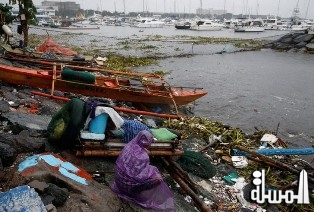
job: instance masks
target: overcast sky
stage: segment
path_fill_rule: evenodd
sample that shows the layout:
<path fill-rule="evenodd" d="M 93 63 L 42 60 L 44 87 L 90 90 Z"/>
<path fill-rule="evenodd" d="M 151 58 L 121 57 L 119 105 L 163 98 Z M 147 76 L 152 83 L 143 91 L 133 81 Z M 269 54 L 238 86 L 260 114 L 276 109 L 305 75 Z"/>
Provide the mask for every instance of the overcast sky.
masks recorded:
<path fill-rule="evenodd" d="M 81 9 L 88 9 L 114 11 L 123 12 L 125 9 L 126 13 L 131 12 L 142 12 L 144 7 L 144 11 L 166 13 L 172 12 L 191 13 L 195 13 L 196 9 L 201 7 L 201 1 L 203 9 L 209 9 L 209 8 L 225 10 L 234 14 L 249 14 L 272 15 L 278 15 L 282 17 L 290 17 L 293 13 L 293 9 L 296 7 L 297 3 L 300 10 L 300 18 L 309 18 L 314 19 L 314 0 L 67 0 L 69 1 L 74 1 L 81 5 Z M 32 0 L 35 4 L 39 4 L 44 0 Z M 124 8 L 124 1 L 126 3 Z M 59 0 L 62 1 L 67 1 L 65 0 Z M 3 1 L 8 2 L 8 0 Z"/>

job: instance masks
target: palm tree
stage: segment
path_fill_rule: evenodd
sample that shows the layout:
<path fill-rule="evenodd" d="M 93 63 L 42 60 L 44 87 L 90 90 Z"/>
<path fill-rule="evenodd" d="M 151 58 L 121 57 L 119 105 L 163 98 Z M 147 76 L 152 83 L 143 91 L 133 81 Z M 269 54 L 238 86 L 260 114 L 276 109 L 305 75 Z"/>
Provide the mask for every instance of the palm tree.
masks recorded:
<path fill-rule="evenodd" d="M 21 23 L 22 30 L 24 37 L 24 47 L 27 47 L 28 45 L 28 24 L 34 20 L 36 20 L 36 14 L 37 12 L 32 0 L 9 0 L 9 4 L 15 5 L 13 4 L 18 4 L 19 8 L 19 16 Z"/>

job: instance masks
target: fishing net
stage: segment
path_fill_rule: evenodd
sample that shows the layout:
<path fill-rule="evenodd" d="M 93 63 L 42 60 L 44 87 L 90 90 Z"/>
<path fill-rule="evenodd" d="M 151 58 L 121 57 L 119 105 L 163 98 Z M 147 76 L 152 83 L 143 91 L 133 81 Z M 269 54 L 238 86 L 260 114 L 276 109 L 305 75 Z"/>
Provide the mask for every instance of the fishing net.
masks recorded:
<path fill-rule="evenodd" d="M 75 145 L 75 141 L 80 131 L 83 127 L 86 119 L 85 108 L 85 103 L 81 99 L 73 98 L 58 111 L 53 116 L 47 128 L 48 136 L 48 140 L 53 143 L 59 146 L 64 147 L 72 147 Z"/>
<path fill-rule="evenodd" d="M 186 171 L 202 178 L 207 179 L 212 178 L 216 173 L 216 169 L 207 158 L 204 157 L 201 153 L 193 151 L 187 150 L 185 150 L 183 156 L 180 157 L 177 162 L 182 168 L 182 169 Z"/>
<path fill-rule="evenodd" d="M 36 51 L 47 53 L 50 52 L 58 54 L 70 56 L 74 56 L 78 54 L 77 53 L 67 48 L 63 47 L 58 44 L 49 36 L 41 45 L 36 48 Z"/>

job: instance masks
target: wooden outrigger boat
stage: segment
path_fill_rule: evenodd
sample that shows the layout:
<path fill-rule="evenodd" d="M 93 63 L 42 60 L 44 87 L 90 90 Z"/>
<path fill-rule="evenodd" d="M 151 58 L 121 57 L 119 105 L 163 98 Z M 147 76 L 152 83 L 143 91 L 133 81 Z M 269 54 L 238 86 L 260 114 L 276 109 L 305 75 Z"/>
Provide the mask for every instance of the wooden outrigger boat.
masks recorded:
<path fill-rule="evenodd" d="M 54 54 L 50 53 L 46 53 L 33 51 L 29 51 L 25 49 L 19 48 L 15 48 L 13 49 L 10 45 L 4 44 L 0 46 L 5 50 L 5 53 L 6 57 L 11 57 L 12 59 L 21 60 L 43 62 L 54 62 L 66 64 L 76 65 L 87 66 L 92 66 L 95 61 L 95 59 L 91 56 L 85 56 L 84 58 L 72 56 Z"/>
<path fill-rule="evenodd" d="M 63 70 L 58 70 L 55 64 L 51 70 L 46 69 L 40 70 L 36 70 L 28 68 L 19 68 L 0 64 L 0 80 L 9 83 L 47 89 L 56 90 L 64 92 L 69 92 L 87 96 L 102 97 L 116 100 L 142 103 L 176 105 L 184 105 L 193 102 L 208 93 L 201 88 L 172 87 L 167 84 L 161 76 L 153 74 L 131 73 L 93 68 L 74 66 L 66 66 L 61 69 Z M 96 72 L 99 74 L 92 73 L 90 72 Z"/>

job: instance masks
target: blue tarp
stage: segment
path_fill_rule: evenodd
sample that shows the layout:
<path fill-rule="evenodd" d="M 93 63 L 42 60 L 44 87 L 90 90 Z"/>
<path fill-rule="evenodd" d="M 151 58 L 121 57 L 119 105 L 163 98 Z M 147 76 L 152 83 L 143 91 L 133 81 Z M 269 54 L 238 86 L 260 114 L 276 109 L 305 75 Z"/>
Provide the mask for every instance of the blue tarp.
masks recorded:
<path fill-rule="evenodd" d="M 28 211 L 44 212 L 46 211 L 45 207 L 40 197 L 39 197 L 37 192 L 32 188 L 26 185 L 24 185 L 12 189 L 4 193 L 0 193 L 0 211 L 3 212 L 30 212 Z"/>

